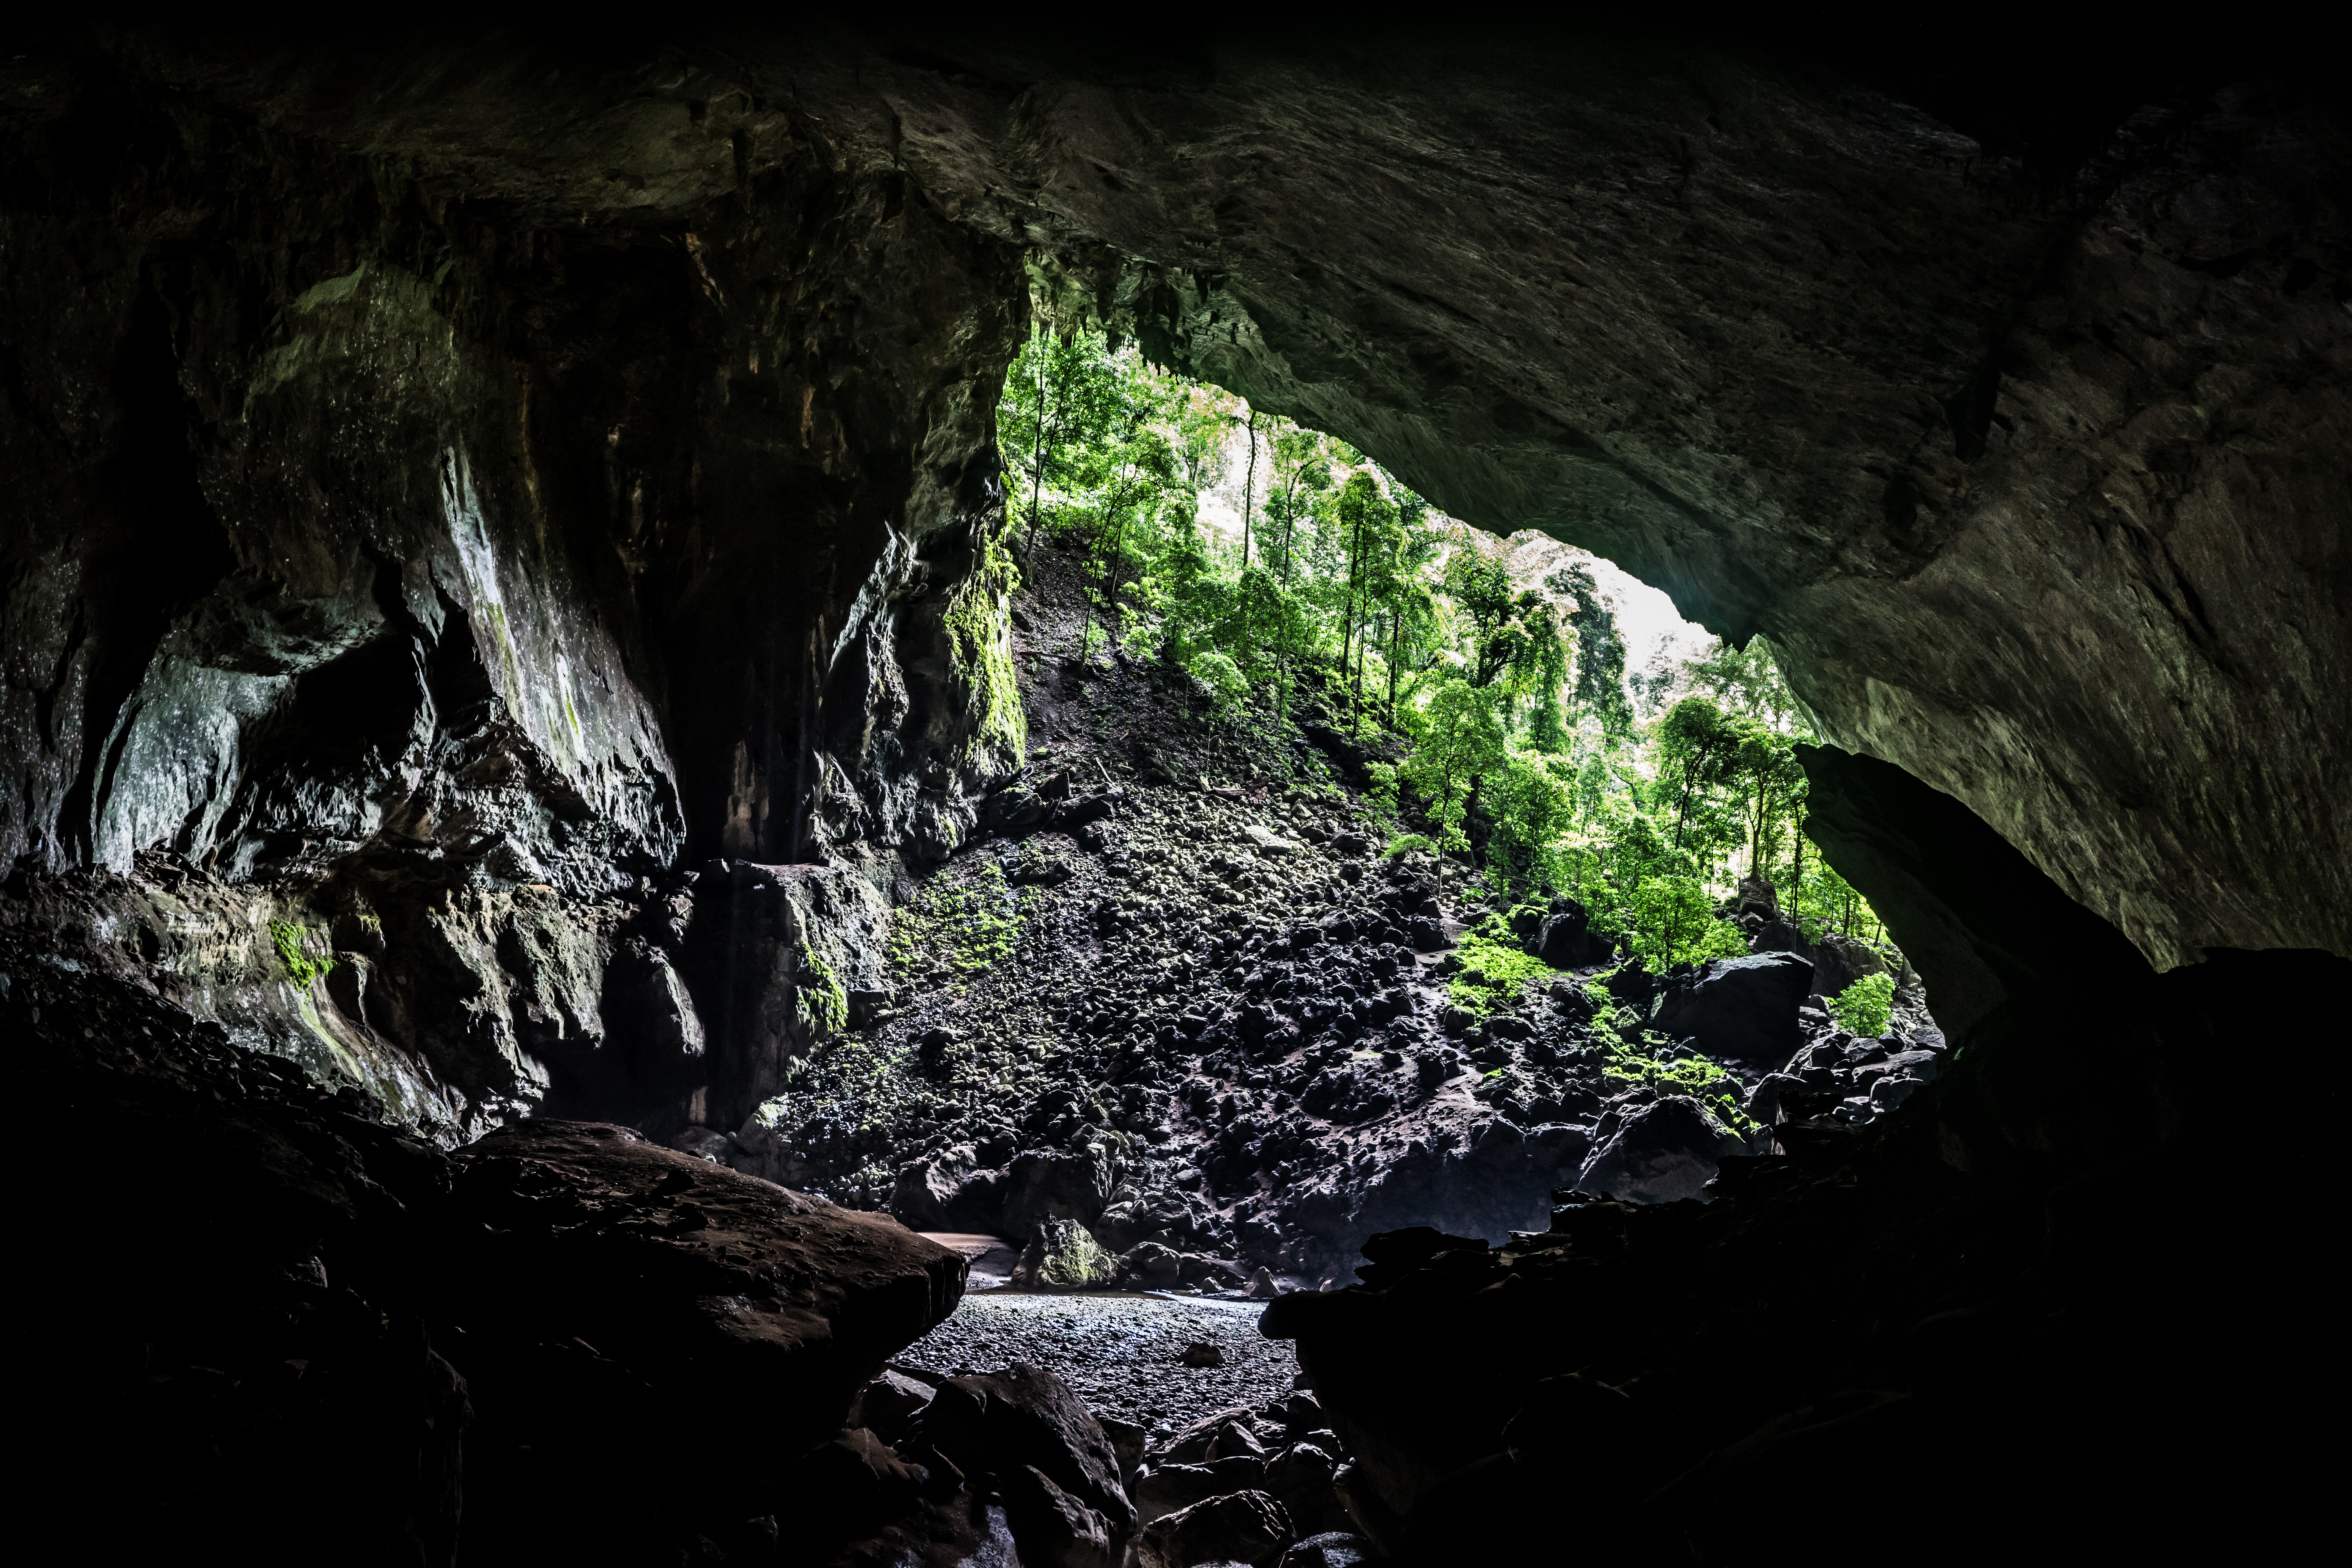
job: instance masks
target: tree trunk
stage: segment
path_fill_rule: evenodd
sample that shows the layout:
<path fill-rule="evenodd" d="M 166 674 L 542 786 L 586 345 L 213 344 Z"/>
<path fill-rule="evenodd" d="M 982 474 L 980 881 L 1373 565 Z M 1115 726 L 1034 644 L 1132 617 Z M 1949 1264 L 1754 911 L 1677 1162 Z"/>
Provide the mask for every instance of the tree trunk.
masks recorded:
<path fill-rule="evenodd" d="M 1248 439 L 1248 457 L 1245 468 L 1244 492 L 1243 511 L 1244 533 L 1241 564 L 1241 570 L 1246 572 L 1250 563 L 1251 519 L 1256 446 L 1255 436 L 1257 411 L 1252 408 L 1246 426 Z"/>

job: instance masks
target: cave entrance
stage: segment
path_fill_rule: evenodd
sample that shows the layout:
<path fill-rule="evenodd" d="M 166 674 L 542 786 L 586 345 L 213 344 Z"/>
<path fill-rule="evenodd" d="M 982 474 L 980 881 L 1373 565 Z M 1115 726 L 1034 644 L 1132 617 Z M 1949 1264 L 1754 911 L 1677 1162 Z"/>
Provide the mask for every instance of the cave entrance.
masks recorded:
<path fill-rule="evenodd" d="M 1443 514 L 1364 452 L 1080 331 L 1034 335 L 1012 364 L 999 416 L 1007 549 L 1020 572 L 1005 614 L 1028 726 L 1028 767 L 986 804 L 974 838 L 901 891 L 885 1005 L 869 1027 L 808 1056 L 740 1135 L 688 1132 L 728 1157 L 748 1142 L 775 1180 L 898 1216 L 966 1253 L 987 1300 L 908 1353 L 936 1372 L 1001 1334 L 1000 1360 L 1094 1309 L 1050 1305 L 1056 1293 L 1107 1291 L 1217 1305 L 1349 1283 L 1373 1236 L 1422 1229 L 1495 1248 L 1546 1228 L 1566 1194 L 1650 1204 L 1706 1195 L 1725 1158 L 1770 1156 L 1790 1121 L 1867 1126 L 1934 1076 L 1945 1047 L 1919 978 L 1865 900 L 1804 835 L 1806 717 L 1760 640 L 1741 650 L 1680 619 L 1668 598 L 1598 557 L 1531 530 L 1501 539 Z M 1100 1343 L 1180 1332 L 1108 1310 L 1055 1368 L 1146 1426 L 1197 1414 L 1171 1383 L 1105 1369 Z M 1225 1344 L 1234 1399 L 1265 1369 Z"/>

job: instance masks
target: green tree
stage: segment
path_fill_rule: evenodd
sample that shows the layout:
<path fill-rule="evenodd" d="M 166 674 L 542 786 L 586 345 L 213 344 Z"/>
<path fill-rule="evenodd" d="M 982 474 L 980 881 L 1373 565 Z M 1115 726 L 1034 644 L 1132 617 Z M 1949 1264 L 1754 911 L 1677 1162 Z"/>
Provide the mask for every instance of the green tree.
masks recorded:
<path fill-rule="evenodd" d="M 998 434 L 1007 469 L 1026 479 L 1028 493 L 1026 543 L 1032 551 L 1045 510 L 1045 489 L 1070 477 L 1074 468 L 1093 458 L 1102 436 L 1124 413 L 1119 374 L 1100 331 L 1079 331 L 1062 336 L 1042 331 L 1034 334 L 1010 366 L 998 410 Z"/>
<path fill-rule="evenodd" d="M 1675 803 L 1675 847 L 1683 848 L 1697 825 L 1702 838 L 1712 836 L 1706 831 L 1713 826 L 1710 795 L 1730 777 L 1743 732 L 1727 720 L 1712 699 L 1694 696 L 1679 700 L 1656 727 L 1656 753 L 1661 777 L 1670 781 Z"/>
<path fill-rule="evenodd" d="M 1438 851 L 1441 889 L 1444 854 L 1470 847 L 1464 827 L 1470 798 L 1478 779 L 1500 767 L 1508 752 L 1508 738 L 1497 716 L 1493 696 L 1455 679 L 1442 682 L 1416 719 L 1413 748 L 1398 770 L 1399 776 L 1410 784 L 1427 805 Z"/>
<path fill-rule="evenodd" d="M 1609 734 L 1630 735 L 1633 722 L 1624 684 L 1625 647 L 1616 626 L 1614 612 L 1601 596 L 1591 570 L 1578 564 L 1551 574 L 1545 582 L 1555 593 L 1575 600 L 1577 606 L 1566 618 L 1577 643 L 1576 679 L 1572 700 L 1577 713 L 1593 715 Z"/>

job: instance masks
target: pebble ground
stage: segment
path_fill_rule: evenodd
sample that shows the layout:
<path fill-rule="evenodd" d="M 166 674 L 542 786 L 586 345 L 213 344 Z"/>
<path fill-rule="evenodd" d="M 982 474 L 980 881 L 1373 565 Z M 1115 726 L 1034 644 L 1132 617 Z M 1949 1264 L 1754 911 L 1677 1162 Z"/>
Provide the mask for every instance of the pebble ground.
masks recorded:
<path fill-rule="evenodd" d="M 1264 1303 L 1107 1293 L 1063 1296 L 1003 1292 L 969 1293 L 950 1320 L 893 1358 L 893 1365 L 947 1375 L 990 1372 L 1018 1361 L 1045 1367 L 1067 1383 L 1097 1414 L 1171 1430 L 1219 1410 L 1283 1397 L 1293 1388 L 1297 1365 L 1289 1342 L 1265 1340 L 1255 1329 Z M 1186 1345 L 1200 1341 L 1216 1345 L 1226 1357 L 1223 1367 L 1193 1369 L 1178 1359 Z"/>

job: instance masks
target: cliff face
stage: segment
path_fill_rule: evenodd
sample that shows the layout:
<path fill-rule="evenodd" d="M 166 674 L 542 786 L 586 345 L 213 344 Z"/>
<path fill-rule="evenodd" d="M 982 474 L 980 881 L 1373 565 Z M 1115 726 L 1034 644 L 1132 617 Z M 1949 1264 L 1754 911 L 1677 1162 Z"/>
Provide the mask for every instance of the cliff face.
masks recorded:
<path fill-rule="evenodd" d="M 2073 184 L 2055 189 L 1916 111 L 1811 70 L 1620 39 L 1391 64 L 1267 51 L 1160 64 L 831 32 L 582 57 L 522 39 L 294 48 L 111 35 L 6 67 L 7 531 L 3 849 L 66 946 L 458 1131 L 515 1106 L 663 1105 L 690 1120 L 714 1083 L 731 1108 L 854 1003 L 832 960 L 743 901 L 770 883 L 681 868 L 819 862 L 877 889 L 967 833 L 977 796 L 1018 763 L 1023 721 L 1004 652 L 992 407 L 1034 289 L 1059 315 L 1107 318 L 1167 359 L 1361 444 L 1453 511 L 1498 530 L 1536 525 L 1617 558 L 1722 633 L 1769 636 L 1827 739 L 1890 760 L 1963 802 L 2160 966 L 2217 946 L 2352 948 L 2348 809 L 2327 778 L 2352 703 L 2341 533 L 2347 438 L 2343 122 L 2294 92 L 2248 89 L 2137 116 Z"/>

